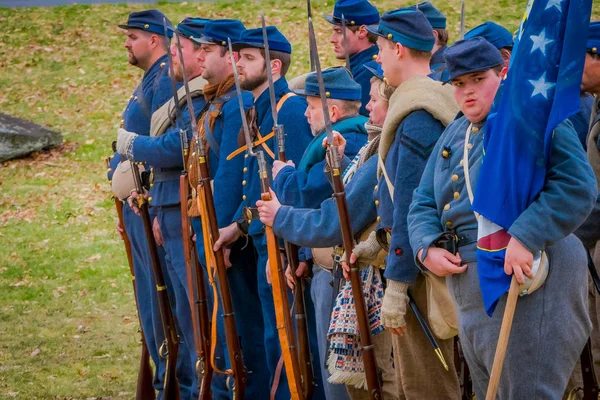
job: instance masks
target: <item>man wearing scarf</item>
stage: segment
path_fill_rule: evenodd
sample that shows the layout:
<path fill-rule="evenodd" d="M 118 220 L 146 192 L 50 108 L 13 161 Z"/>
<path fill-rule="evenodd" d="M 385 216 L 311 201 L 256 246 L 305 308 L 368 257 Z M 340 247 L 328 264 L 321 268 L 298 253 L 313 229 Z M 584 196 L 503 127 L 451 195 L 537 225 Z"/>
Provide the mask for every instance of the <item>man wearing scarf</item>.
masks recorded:
<path fill-rule="evenodd" d="M 203 92 L 208 107 L 198 122 L 199 137 L 202 141 L 208 157 L 209 171 L 213 187 L 215 211 L 219 228 L 228 226 L 241 202 L 242 190 L 242 159 L 229 162 L 225 159 L 238 145 L 237 139 L 242 123 L 229 52 L 226 44 L 229 39 L 236 40 L 245 28 L 239 20 L 215 20 L 207 23 L 202 35 L 197 40 L 201 49 L 199 61 L 203 68 L 202 76 L 207 82 Z M 244 364 L 247 369 L 246 395 L 255 398 L 267 398 L 269 393 L 263 382 L 269 377 L 264 369 L 265 357 L 261 312 L 256 285 L 256 261 L 251 247 L 245 238 L 239 238 L 226 251 L 227 274 L 240 344 L 243 352 Z M 210 268 L 206 260 L 205 246 L 200 215 L 196 199 L 196 190 L 199 178 L 196 166 L 199 154 L 193 142 L 188 169 L 192 196 L 189 213 L 196 236 L 196 243 L 199 260 L 205 267 Z M 217 323 L 218 336 L 216 353 L 218 369 L 230 368 L 231 363 L 227 356 L 225 333 L 220 311 Z M 226 399 L 230 397 L 222 379 L 214 375 L 212 389 L 213 399 Z M 247 93 L 243 93 L 244 107 L 251 107 L 251 96 Z"/>
<path fill-rule="evenodd" d="M 379 146 L 378 184 L 374 188 L 374 201 L 377 208 L 379 237 L 386 240 L 390 250 L 386 260 L 385 276 L 387 285 L 381 313 L 383 325 L 393 333 L 394 356 L 397 375 L 407 398 L 424 399 L 458 399 L 460 395 L 458 379 L 454 370 L 446 371 L 433 352 L 415 316 L 407 312 L 409 288 L 420 310 L 427 317 L 427 299 L 424 279 L 414 260 L 408 238 L 407 216 L 413 190 L 417 187 L 429 156 L 446 125 L 452 121 L 459 109 L 452 96 L 451 89 L 430 78 L 430 59 L 435 40 L 432 27 L 424 15 L 413 6 L 387 12 L 382 16 L 379 26 L 368 28 L 380 36 L 378 40 L 379 52 L 378 61 L 381 65 L 388 83 L 397 87 L 389 102 L 389 110 L 384 124 Z M 437 340 L 445 359 L 451 360 L 453 356 L 453 339 Z M 374 249 L 379 245 L 374 231 L 367 240 Z M 430 378 L 431 374 L 440 377 L 433 382 Z M 428 365 L 417 369 L 415 365 Z"/>
<path fill-rule="evenodd" d="M 352 298 L 350 281 L 346 281 L 337 297 L 335 309 L 331 303 L 332 289 L 330 284 L 332 277 L 331 271 L 315 262 L 313 279 L 311 283 L 313 298 L 319 296 L 323 301 L 315 301 L 316 311 L 325 322 L 317 333 L 320 344 L 319 361 L 321 365 L 327 365 L 328 369 L 322 374 L 330 383 L 345 384 L 350 399 L 369 398 L 365 389 L 365 373 L 360 351 L 358 327 L 354 324 L 356 312 Z M 363 195 L 376 183 L 377 153 L 382 125 L 387 112 L 388 100 L 394 89 L 384 83 L 382 70 L 372 61 L 364 66 L 373 76 L 371 80 L 370 102 L 366 106 L 370 113 L 370 119 L 365 124 L 368 134 L 368 141 L 351 160 L 347 155 L 341 160 L 344 166 L 343 181 L 346 187 L 346 196 L 355 237 L 367 236 L 376 218 L 375 204 Z M 330 197 L 323 201 L 317 209 L 310 209 L 281 205 L 276 197 L 271 202 L 258 202 L 261 220 L 267 225 L 272 226 L 277 235 L 300 245 L 315 248 L 326 246 L 339 246 L 341 242 L 341 231 L 335 198 Z M 390 400 L 402 398 L 398 391 L 391 354 L 391 334 L 383 329 L 379 317 L 383 292 L 383 286 L 378 264 L 374 267 L 368 263 L 361 263 L 361 276 L 370 321 L 375 321 L 371 328 L 377 366 L 381 372 L 383 397 Z M 336 143 L 340 145 L 339 154 L 343 155 L 347 142 L 339 132 L 334 132 Z M 329 398 L 341 398 L 338 392 L 341 386 L 330 385 L 325 391 Z M 286 272 L 289 286 L 294 284 L 289 268 Z M 331 248 L 326 251 L 332 261 Z M 335 317 L 331 318 L 333 308 Z"/>

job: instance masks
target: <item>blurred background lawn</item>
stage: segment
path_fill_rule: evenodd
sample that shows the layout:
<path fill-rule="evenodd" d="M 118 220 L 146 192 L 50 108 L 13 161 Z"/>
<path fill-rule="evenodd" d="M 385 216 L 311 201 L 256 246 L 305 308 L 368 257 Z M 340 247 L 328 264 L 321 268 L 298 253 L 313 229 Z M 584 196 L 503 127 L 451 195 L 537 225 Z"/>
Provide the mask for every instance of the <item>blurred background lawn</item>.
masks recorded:
<path fill-rule="evenodd" d="M 115 138 L 122 111 L 142 75 L 142 71 L 129 65 L 123 45 L 124 37 L 117 24 L 126 21 L 128 13 L 151 7 L 147 4 L 131 5 L 110 5 L 0 9 L 0 111 L 30 120 L 63 133 L 65 142 L 58 150 L 0 164 L 0 325 L 0 398 L 41 399 L 133 398 L 140 350 L 137 332 L 138 324 L 124 248 L 114 231 L 115 215 L 102 159 L 110 153 L 110 144 Z M 263 1 L 158 3 L 157 7 L 175 23 L 187 16 L 240 19 L 249 27 L 259 27 L 259 9 L 264 10 L 268 24 L 277 25 L 293 44 L 293 61 L 288 77 L 309 71 L 307 24 L 304 1 Z M 467 30 L 486 20 L 493 20 L 513 31 L 517 28 L 527 0 L 469 0 L 466 9 Z M 331 12 L 333 1 L 315 0 L 313 5 L 322 65 L 339 65 L 328 44 L 330 27 L 320 15 Z M 433 1 L 447 17 L 452 42 L 459 34 L 460 0 Z M 415 2 L 383 0 L 374 4 L 382 11 Z M 600 5 L 594 4 L 594 19 L 600 19 Z"/>

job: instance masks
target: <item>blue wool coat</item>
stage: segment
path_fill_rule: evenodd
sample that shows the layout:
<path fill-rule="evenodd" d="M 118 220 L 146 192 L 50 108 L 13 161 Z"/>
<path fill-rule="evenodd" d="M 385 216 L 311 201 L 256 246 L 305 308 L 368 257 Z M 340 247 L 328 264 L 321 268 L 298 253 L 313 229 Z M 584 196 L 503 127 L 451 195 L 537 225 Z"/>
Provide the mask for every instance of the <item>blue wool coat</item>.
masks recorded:
<path fill-rule="evenodd" d="M 180 128 L 185 131 L 189 141 L 193 135 L 191 127 L 191 121 L 187 105 L 185 103 L 181 109 L 181 119 L 180 126 L 174 125 L 169 126 L 163 135 L 155 137 L 137 136 L 133 142 L 131 152 L 135 161 L 146 162 L 152 166 L 154 178 L 153 185 L 150 190 L 150 206 L 163 206 L 179 204 L 179 177 L 183 168 L 183 161 L 181 149 Z M 203 96 L 192 98 L 196 121 L 200 115 L 206 103 Z"/>
<path fill-rule="evenodd" d="M 298 245 L 314 248 L 331 247 L 343 243 L 335 198 L 329 197 L 320 204 L 320 208 L 316 209 L 295 208 L 290 206 L 282 206 L 277 213 L 274 222 L 273 228 L 276 235 Z M 345 188 L 353 235 L 358 237 L 375 220 L 377 213 L 374 203 L 365 195 L 377 182 L 376 174 L 377 166 L 377 154 L 367 160 L 357 171 Z"/>
<path fill-rule="evenodd" d="M 444 53 L 447 48 L 447 45 L 437 50 L 432 56 L 430 61 L 431 75 L 429 75 L 432 79 L 443 82 L 447 81 L 449 78 L 449 73 L 447 69 L 446 62 L 444 57 Z"/>
<path fill-rule="evenodd" d="M 566 120 L 556 128 L 553 134 L 551 155 L 544 187 L 537 199 L 529 206 L 513 224 L 507 232 L 532 252 L 536 252 L 566 237 L 582 224 L 595 204 L 597 193 L 595 178 L 572 124 Z M 428 162 L 420 183 L 414 193 L 408 216 L 410 242 L 415 256 L 420 249 L 428 249 L 448 225 L 453 228 L 465 244 L 477 242 L 477 222 L 471 207 L 466 188 L 462 161 L 465 134 L 470 122 L 463 116 L 450 124 L 437 144 Z M 469 169 L 472 189 L 475 193 L 481 164 L 483 160 L 483 140 L 485 133 L 485 123 L 478 125 L 480 131 L 470 134 Z M 470 254 L 460 254 L 464 262 L 476 261 L 474 251 Z M 443 149 L 448 149 L 451 155 L 448 159 L 442 156 Z"/>
<path fill-rule="evenodd" d="M 325 151 L 322 146 L 322 142 L 326 135 L 325 131 L 313 138 L 296 170 L 290 166 L 282 168 L 273 183 L 273 189 L 281 203 L 299 208 L 318 208 L 322 201 L 333 194 L 332 188 L 325 171 L 326 164 Z M 367 121 L 367 117 L 356 115 L 342 119 L 333 124 L 332 129 L 340 132 L 347 142 L 345 153 L 348 158 L 353 158 L 367 141 L 367 132 L 364 125 Z"/>
<path fill-rule="evenodd" d="M 368 117 L 369 113 L 366 109 L 366 105 L 370 100 L 370 95 L 369 95 L 371 87 L 370 80 L 372 78 L 373 74 L 364 67 L 364 64 L 373 60 L 378 53 L 378 47 L 374 45 L 358 53 L 354 54 L 349 57 L 350 71 L 355 81 L 361 85 L 361 103 L 360 114 L 364 116 Z"/>
<path fill-rule="evenodd" d="M 242 124 L 239 102 L 236 96 L 232 96 L 223 106 L 215 124 L 212 134 L 218 145 L 218 153 L 211 146 L 209 155 L 210 175 L 214 183 L 214 200 L 219 228 L 226 227 L 230 224 L 242 201 L 243 188 L 242 184 L 244 159 L 240 155 L 227 162 L 226 157 L 238 148 L 238 137 Z M 242 96 L 245 110 L 252 106 L 252 95 L 248 92 L 243 92 Z"/>
<path fill-rule="evenodd" d="M 284 128 L 285 134 L 285 147 L 287 159 L 298 164 L 306 147 L 312 139 L 312 134 L 304 113 L 307 107 L 306 99 L 299 96 L 293 96 L 285 101 L 278 114 L 278 121 Z M 243 177 L 241 182 L 243 186 L 240 204 L 231 222 L 233 222 L 242 217 L 242 207 L 254 207 L 261 196 L 261 186 L 259 174 L 258 163 L 255 157 L 251 157 L 246 153 L 226 162 L 232 163 L 236 158 L 243 160 Z M 253 102 L 257 112 L 257 123 L 262 136 L 269 134 L 273 128 L 273 121 L 268 89 L 266 90 Z M 290 91 L 286 80 L 282 77 L 274 83 L 276 102 Z M 252 221 L 249 228 L 249 235 L 256 235 L 261 233 L 264 225 L 258 219 Z M 263 150 L 269 175 L 272 167 L 273 159 L 266 153 L 262 145 L 254 150 Z M 265 143 L 277 156 L 276 137 L 272 137 Z"/>
<path fill-rule="evenodd" d="M 426 111 L 418 110 L 407 115 L 397 128 L 394 141 L 390 148 L 385 161 L 385 167 L 388 175 L 395 188 L 393 203 L 383 173 L 379 179 L 374 191 L 374 200 L 378 208 L 379 228 L 385 228 L 391 231 L 390 249 L 386 261 L 385 277 L 397 281 L 412 283 L 416 280 L 419 270 L 415 264 L 408 236 L 407 214 L 412 198 L 412 192 L 418 185 L 428 159 L 444 128 L 443 124 Z"/>
<path fill-rule="evenodd" d="M 152 114 L 172 96 L 172 89 L 170 79 L 168 75 L 168 64 L 167 55 L 164 55 L 155 62 L 144 74 L 141 82 L 130 97 L 127 105 L 122 115 L 125 130 L 135 133 L 139 135 L 149 136 L 150 132 L 150 123 Z M 121 160 L 121 156 L 116 152 L 111 160 L 110 169 L 108 173 L 108 179 L 112 180 L 112 173 Z"/>

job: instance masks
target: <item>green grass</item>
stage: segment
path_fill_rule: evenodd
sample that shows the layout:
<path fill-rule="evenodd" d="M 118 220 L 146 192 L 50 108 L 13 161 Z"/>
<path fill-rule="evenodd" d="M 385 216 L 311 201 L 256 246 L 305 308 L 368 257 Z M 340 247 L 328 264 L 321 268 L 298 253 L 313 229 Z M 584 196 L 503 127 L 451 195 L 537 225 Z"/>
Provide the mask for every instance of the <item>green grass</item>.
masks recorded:
<path fill-rule="evenodd" d="M 0 9 L 0 110 L 33 121 L 64 133 L 65 144 L 61 149 L 2 164 L 0 168 L 0 346 L 0 398 L 41 399 L 133 398 L 140 347 L 136 342 L 137 320 L 124 250 L 114 231 L 115 216 L 102 160 L 110 151 L 110 144 L 115 137 L 122 110 L 142 75 L 141 71 L 128 65 L 122 35 L 116 25 L 126 19 L 129 12 L 144 9 L 144 5 L 82 5 L 48 8 Z M 174 21 L 190 16 L 239 18 L 248 26 L 259 26 L 258 11 L 264 9 L 268 24 L 277 24 L 294 45 L 294 57 L 289 76 L 308 71 L 308 43 L 304 2 L 279 0 L 259 3 L 242 2 L 162 3 L 157 6 Z M 527 0 L 467 1 L 467 29 L 489 19 L 516 30 Z M 339 64 L 328 47 L 329 27 L 319 14 L 331 11 L 333 1 L 313 1 L 322 64 Z M 448 18 L 452 39 L 458 36 L 460 0 L 437 1 Z M 377 3 L 381 11 L 410 2 L 385 0 Z M 600 18 L 600 5 L 594 5 L 595 20 Z"/>

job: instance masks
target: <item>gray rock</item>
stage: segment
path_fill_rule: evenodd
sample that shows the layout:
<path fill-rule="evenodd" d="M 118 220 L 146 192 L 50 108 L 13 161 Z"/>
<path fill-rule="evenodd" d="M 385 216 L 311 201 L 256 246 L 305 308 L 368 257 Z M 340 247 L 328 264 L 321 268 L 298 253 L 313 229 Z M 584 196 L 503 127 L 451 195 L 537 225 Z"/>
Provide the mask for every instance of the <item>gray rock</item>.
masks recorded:
<path fill-rule="evenodd" d="M 46 150 L 58 146 L 62 143 L 62 136 L 61 134 L 31 122 L 0 113 L 0 162 L 23 156 L 35 151 Z"/>

